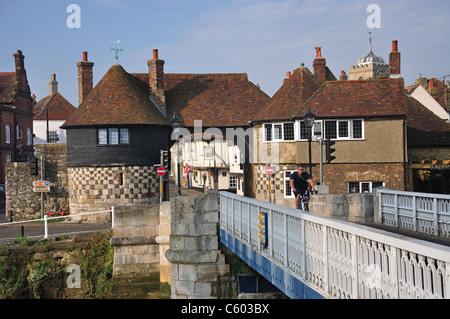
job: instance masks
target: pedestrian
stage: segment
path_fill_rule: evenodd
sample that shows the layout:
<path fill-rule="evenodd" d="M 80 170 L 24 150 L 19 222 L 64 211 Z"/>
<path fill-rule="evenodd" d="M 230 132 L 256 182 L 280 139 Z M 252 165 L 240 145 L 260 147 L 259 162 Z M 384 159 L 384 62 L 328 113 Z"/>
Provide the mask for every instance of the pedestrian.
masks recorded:
<path fill-rule="evenodd" d="M 294 171 L 290 176 L 290 186 L 295 196 L 295 204 L 297 209 L 301 208 L 300 207 L 300 202 L 301 198 L 308 188 L 308 186 L 311 186 L 311 191 L 314 192 L 315 190 L 314 182 L 310 174 L 304 171 L 303 165 L 299 165 L 297 171 Z"/>

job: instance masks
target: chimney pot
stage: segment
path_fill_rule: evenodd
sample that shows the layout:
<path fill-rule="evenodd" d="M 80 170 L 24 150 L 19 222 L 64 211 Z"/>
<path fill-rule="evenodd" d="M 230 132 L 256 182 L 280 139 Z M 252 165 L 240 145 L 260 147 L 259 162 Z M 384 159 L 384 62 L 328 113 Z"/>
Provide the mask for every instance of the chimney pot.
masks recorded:
<path fill-rule="evenodd" d="M 83 54 L 82 61 L 88 61 L 88 52 L 84 51 L 83 50 Z"/>
<path fill-rule="evenodd" d="M 393 52 L 398 51 L 398 40 L 393 40 L 392 43 L 392 50 Z"/>
<path fill-rule="evenodd" d="M 429 83 L 429 88 L 431 88 L 435 87 L 435 79 L 434 78 L 430 78 Z"/>
<path fill-rule="evenodd" d="M 287 72 L 286 73 L 286 78 L 290 78 L 291 74 L 291 72 L 289 71 Z"/>
<path fill-rule="evenodd" d="M 321 54 L 321 47 L 315 47 L 316 51 L 316 58 L 318 58 L 322 57 Z"/>
<path fill-rule="evenodd" d="M 158 49 L 153 49 L 153 59 L 158 59 Z"/>

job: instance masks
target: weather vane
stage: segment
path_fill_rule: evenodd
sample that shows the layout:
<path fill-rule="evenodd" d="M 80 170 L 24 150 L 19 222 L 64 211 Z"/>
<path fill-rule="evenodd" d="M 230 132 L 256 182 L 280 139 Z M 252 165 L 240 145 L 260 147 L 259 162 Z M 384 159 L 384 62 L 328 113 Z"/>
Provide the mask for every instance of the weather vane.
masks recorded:
<path fill-rule="evenodd" d="M 115 48 L 111 47 L 111 50 L 115 52 L 115 56 L 116 64 L 118 64 L 118 60 L 119 58 L 118 53 L 119 51 L 123 51 L 123 49 L 122 48 L 118 48 L 117 45 L 119 44 L 120 40 L 116 40 L 113 42 L 116 47 Z"/>

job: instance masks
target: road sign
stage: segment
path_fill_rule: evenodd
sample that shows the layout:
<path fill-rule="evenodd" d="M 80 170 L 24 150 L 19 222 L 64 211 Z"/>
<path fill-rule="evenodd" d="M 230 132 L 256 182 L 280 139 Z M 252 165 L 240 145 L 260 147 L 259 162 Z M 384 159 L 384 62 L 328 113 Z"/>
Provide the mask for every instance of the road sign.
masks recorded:
<path fill-rule="evenodd" d="M 265 166 L 264 172 L 269 175 L 273 174 L 274 172 L 274 168 L 271 166 L 267 166 L 266 168 Z"/>
<path fill-rule="evenodd" d="M 159 167 L 157 170 L 157 174 L 160 176 L 161 176 L 165 175 L 166 171 L 167 170 L 163 167 Z"/>
<path fill-rule="evenodd" d="M 33 187 L 40 186 L 50 186 L 50 182 L 48 181 L 33 181 L 32 187 L 33 185 Z"/>
<path fill-rule="evenodd" d="M 50 192 L 50 186 L 34 186 L 33 189 L 34 192 Z"/>

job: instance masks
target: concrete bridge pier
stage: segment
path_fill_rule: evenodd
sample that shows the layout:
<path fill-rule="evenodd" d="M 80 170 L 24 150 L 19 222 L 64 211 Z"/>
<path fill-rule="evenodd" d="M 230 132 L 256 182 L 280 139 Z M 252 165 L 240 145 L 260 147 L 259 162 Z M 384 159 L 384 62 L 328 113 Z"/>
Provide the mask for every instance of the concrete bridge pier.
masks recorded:
<path fill-rule="evenodd" d="M 186 197 L 178 197 L 171 199 L 171 224 L 170 247 L 166 253 L 166 257 L 170 264 L 171 286 L 171 299 L 191 298 L 218 299 L 226 298 L 231 299 L 237 297 L 237 282 L 235 276 L 231 276 L 230 265 L 225 263 L 225 257 L 219 247 L 219 233 L 218 192 L 211 191 L 203 195 Z"/>

